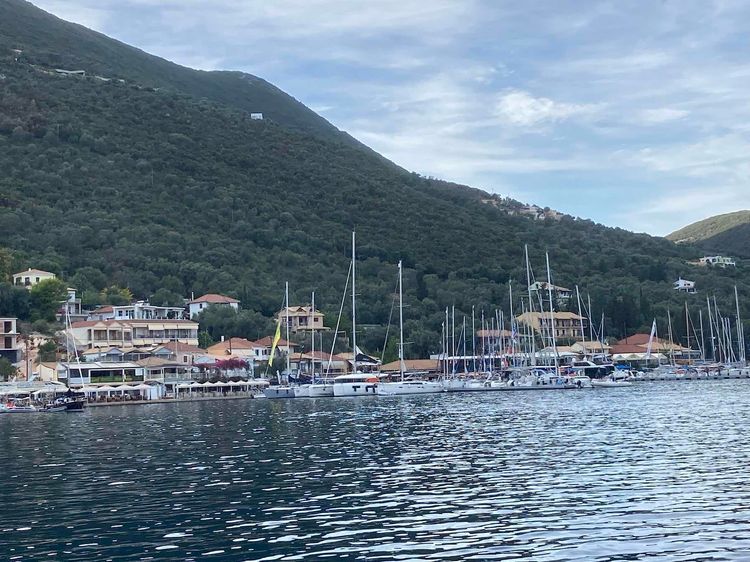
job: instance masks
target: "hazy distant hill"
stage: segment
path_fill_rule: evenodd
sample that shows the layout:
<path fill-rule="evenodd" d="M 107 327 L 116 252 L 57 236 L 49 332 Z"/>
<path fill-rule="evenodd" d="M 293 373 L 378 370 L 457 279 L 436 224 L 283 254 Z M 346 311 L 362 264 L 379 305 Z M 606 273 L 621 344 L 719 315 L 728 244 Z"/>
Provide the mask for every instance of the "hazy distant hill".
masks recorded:
<path fill-rule="evenodd" d="M 667 238 L 678 243 L 690 243 L 706 251 L 726 254 L 731 256 L 750 257 L 750 211 L 744 210 L 735 212 L 714 216 L 689 225 L 670 234 Z"/>
<path fill-rule="evenodd" d="M 500 306 L 508 312 L 508 280 L 513 280 L 518 313 L 526 281 L 522 247 L 527 244 L 540 277 L 545 251 L 551 252 L 553 282 L 592 293 L 595 319 L 605 312 L 607 333 L 614 335 L 650 326 L 653 316 L 666 317 L 666 306 L 685 306 L 670 285 L 677 276 L 690 274 L 701 290 L 709 288 L 721 297 L 737 282 L 750 295 L 743 268 L 723 274 L 686 265 L 698 250 L 652 237 L 532 209 L 483 191 L 409 174 L 346 135 L 283 92 L 260 79 L 230 72 L 201 72 L 183 68 L 47 14 L 20 0 L 0 0 L 0 222 L 4 228 L 0 244 L 14 251 L 16 267 L 33 266 L 58 272 L 89 297 L 111 283 L 129 287 L 136 296 L 172 300 L 191 293 L 220 292 L 239 297 L 246 308 L 268 318 L 281 304 L 284 280 L 290 282 L 294 302 L 307 302 L 311 291 L 334 323 L 348 266 L 351 229 L 357 228 L 359 244 L 358 289 L 362 324 L 385 325 L 390 315 L 398 259 L 404 260 L 408 355 L 439 351 L 444 308 L 456 304 L 457 317 L 484 309 L 489 319 Z M 361 343 L 372 351 L 383 345 L 383 330 L 363 330 Z M 249 318 L 234 335 L 257 336 L 258 323 Z M 85 70 L 86 76 L 67 76 L 54 69 Z M 249 119 L 254 111 L 263 112 L 265 120 Z"/>

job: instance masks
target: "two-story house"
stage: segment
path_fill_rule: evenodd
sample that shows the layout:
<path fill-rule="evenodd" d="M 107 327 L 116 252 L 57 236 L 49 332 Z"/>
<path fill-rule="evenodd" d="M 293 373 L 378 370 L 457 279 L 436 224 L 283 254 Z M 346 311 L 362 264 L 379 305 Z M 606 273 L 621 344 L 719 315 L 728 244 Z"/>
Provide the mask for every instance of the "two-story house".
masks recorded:
<path fill-rule="evenodd" d="M 55 279 L 56 275 L 53 273 L 41 270 L 29 268 L 28 270 L 17 273 L 12 276 L 14 285 L 30 288 L 44 280 Z"/>
<path fill-rule="evenodd" d="M 312 306 L 291 306 L 276 313 L 276 320 L 281 322 L 283 327 L 287 321 L 291 332 L 295 333 L 299 331 L 309 331 L 314 330 L 318 331 L 327 329 L 323 324 L 324 314 L 317 310 L 313 310 Z"/>
<path fill-rule="evenodd" d="M 189 302 L 188 305 L 189 318 L 192 318 L 209 306 L 215 305 L 220 306 L 226 306 L 238 311 L 240 305 L 240 301 L 231 297 L 218 294 L 213 294 L 209 293 L 202 296 Z"/>

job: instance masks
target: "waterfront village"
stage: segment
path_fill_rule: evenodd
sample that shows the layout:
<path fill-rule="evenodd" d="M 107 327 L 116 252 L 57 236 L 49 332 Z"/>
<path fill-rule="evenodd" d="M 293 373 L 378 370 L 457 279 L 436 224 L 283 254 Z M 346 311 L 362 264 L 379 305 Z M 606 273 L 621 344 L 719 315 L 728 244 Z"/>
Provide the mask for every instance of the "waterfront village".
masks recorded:
<path fill-rule="evenodd" d="M 513 331 L 497 328 L 501 323 L 475 330 L 473 339 L 464 337 L 462 346 L 451 345 L 449 332 L 444 334 L 442 352 L 426 358 L 397 360 L 383 365 L 380 359 L 360 351 L 332 353 L 307 348 L 292 340 L 305 341 L 313 334 L 330 330 L 322 313 L 309 304 L 283 306 L 276 314 L 277 325 L 296 337 L 287 339 L 271 334 L 253 341 L 228 335 L 212 345 L 200 348 L 198 315 L 209 307 L 230 307 L 239 311 L 241 301 L 221 294 L 207 294 L 185 300 L 184 306 L 156 306 L 142 300 L 126 304 L 99 306 L 91 310 L 84 310 L 74 288 L 70 288 L 56 316 L 63 328 L 54 337 L 38 334 L 20 335 L 17 318 L 0 318 L 0 354 L 16 367 L 15 376 L 0 385 L 0 394 L 9 395 L 28 389 L 57 387 L 84 391 L 88 403 L 105 404 L 159 400 L 258 396 L 270 385 L 344 375 L 356 370 L 382 379 L 405 373 L 427 380 L 458 373 L 464 374 L 511 366 L 519 349 L 519 336 L 534 339 L 554 331 L 557 340 L 569 343 L 536 350 L 539 364 L 552 364 L 552 354 L 562 367 L 584 362 L 593 365 L 620 363 L 632 368 L 650 367 L 668 360 L 674 365 L 699 358 L 702 352 L 647 333 L 636 333 L 614 343 L 595 336 L 587 318 L 569 311 L 523 312 L 510 323 Z M 31 268 L 13 275 L 13 285 L 28 288 L 57 277 L 54 273 Z M 573 299 L 573 290 L 536 281 L 528 291 L 554 292 L 557 301 Z M 49 341 L 56 343 L 55 361 L 42 360 L 37 350 Z M 675 291 L 695 292 L 695 283 L 680 278 L 674 284 Z M 719 257 L 700 260 L 724 267 L 734 265 L 733 260 Z M 471 348 L 467 350 L 466 339 L 472 339 Z M 270 364 L 275 354 L 277 364 Z"/>

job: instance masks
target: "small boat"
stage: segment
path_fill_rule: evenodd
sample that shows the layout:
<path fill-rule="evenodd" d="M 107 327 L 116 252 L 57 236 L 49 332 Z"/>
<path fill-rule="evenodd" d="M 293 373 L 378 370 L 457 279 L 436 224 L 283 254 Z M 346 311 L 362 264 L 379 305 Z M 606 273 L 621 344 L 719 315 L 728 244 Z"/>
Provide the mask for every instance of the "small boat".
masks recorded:
<path fill-rule="evenodd" d="M 628 387 L 633 386 L 633 383 L 629 381 L 623 379 L 619 379 L 608 376 L 600 379 L 595 379 L 591 381 L 591 385 L 595 388 L 613 388 Z"/>
<path fill-rule="evenodd" d="M 67 409 L 66 405 L 61 403 L 51 403 L 45 405 L 40 411 L 52 413 L 57 412 L 65 412 Z"/>
<path fill-rule="evenodd" d="M 40 411 L 39 409 L 32 405 L 28 404 L 18 404 L 14 402 L 8 402 L 0 405 L 0 414 L 5 413 L 11 414 L 18 413 L 34 413 Z"/>

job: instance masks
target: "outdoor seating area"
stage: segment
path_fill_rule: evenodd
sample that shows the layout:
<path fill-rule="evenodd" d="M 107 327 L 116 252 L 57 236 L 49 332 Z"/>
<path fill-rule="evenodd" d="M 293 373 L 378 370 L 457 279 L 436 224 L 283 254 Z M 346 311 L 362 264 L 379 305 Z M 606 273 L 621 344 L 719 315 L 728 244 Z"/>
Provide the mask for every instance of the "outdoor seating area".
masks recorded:
<path fill-rule="evenodd" d="M 204 382 L 181 383 L 174 385 L 173 394 L 176 399 L 193 399 L 203 397 L 214 397 L 231 395 L 244 396 L 251 396 L 262 392 L 263 388 L 268 386 L 268 381 L 261 379 L 251 379 L 251 380 Z"/>

